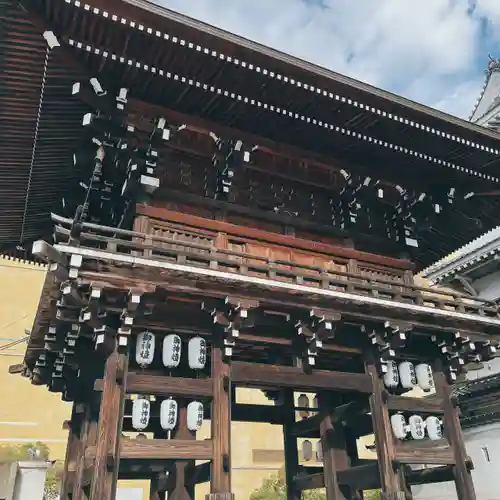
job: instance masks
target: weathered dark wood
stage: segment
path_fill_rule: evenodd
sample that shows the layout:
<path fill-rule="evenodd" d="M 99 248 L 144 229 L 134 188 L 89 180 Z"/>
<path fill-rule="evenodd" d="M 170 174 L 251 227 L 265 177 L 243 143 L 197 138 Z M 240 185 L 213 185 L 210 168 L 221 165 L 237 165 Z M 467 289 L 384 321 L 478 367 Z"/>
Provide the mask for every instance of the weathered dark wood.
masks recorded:
<path fill-rule="evenodd" d="M 231 373 L 230 366 L 224 356 L 224 349 L 221 331 L 217 329 L 214 333 L 214 342 L 211 352 L 211 374 L 213 385 L 213 398 L 211 410 L 211 423 L 213 447 L 213 455 L 211 477 L 211 493 L 231 493 L 231 448 L 230 444 L 231 432 Z"/>
<path fill-rule="evenodd" d="M 402 442 L 397 444 L 395 447 L 395 459 L 404 464 L 446 465 L 455 463 L 453 451 L 449 445 L 443 440 L 443 442 L 429 442 L 434 444 L 434 446 L 422 444 L 417 441 Z"/>
<path fill-rule="evenodd" d="M 370 406 L 373 424 L 373 429 L 376 437 L 375 441 L 381 482 L 381 486 L 383 493 L 391 495 L 396 499 L 401 492 L 404 496 L 404 488 L 393 466 L 395 457 L 395 452 L 394 439 L 390 425 L 389 414 L 386 402 L 383 396 L 385 390 L 382 381 L 379 376 L 374 361 L 375 357 L 372 352 L 367 353 L 366 372 L 372 377 L 373 391 L 370 401 Z"/>
<path fill-rule="evenodd" d="M 84 489 L 90 486 L 93 472 L 93 467 L 87 467 L 85 459 L 85 452 L 88 446 L 95 446 L 97 440 L 98 422 L 93 418 L 91 405 L 89 403 L 86 407 L 84 422 L 81 429 L 80 446 L 76 468 L 73 478 L 72 496 L 72 500 L 86 500 L 87 496 L 85 493 Z"/>
<path fill-rule="evenodd" d="M 419 413 L 429 413 L 435 415 L 441 415 L 443 412 L 443 402 L 441 398 L 435 398 L 431 399 L 423 398 L 414 398 L 387 394 L 387 405 L 390 410 L 397 411 L 405 411 Z"/>
<path fill-rule="evenodd" d="M 444 433 L 449 443 L 454 458 L 455 466 L 454 470 L 455 474 L 455 483 L 457 492 L 458 500 L 476 500 L 476 496 L 471 474 L 471 462 L 467 455 L 463 436 L 459 419 L 459 412 L 458 405 L 453 404 L 452 395 L 452 388 L 448 382 L 444 370 L 443 362 L 438 357 L 433 364 L 433 368 L 435 387 L 437 396 L 443 399 L 444 423 Z"/>
<path fill-rule="evenodd" d="M 116 480 L 118 475 L 119 459 L 119 438 L 121 430 L 121 420 L 123 416 L 123 402 L 124 396 L 123 383 L 121 387 L 117 380 L 124 380 L 128 366 L 128 356 L 121 354 L 115 349 L 108 358 L 105 365 L 103 388 L 99 415 L 98 434 L 97 443 L 93 451 L 94 465 L 90 496 L 90 500 L 113 500 L 116 488 Z M 86 454 L 90 452 L 91 448 L 87 448 Z"/>
<path fill-rule="evenodd" d="M 170 396 L 174 397 L 179 396 L 196 399 L 197 398 L 211 398 L 213 390 L 211 379 L 193 379 L 177 377 L 171 377 L 156 375 L 152 375 L 137 373 L 129 373 L 127 377 L 126 386 L 127 393 L 132 394 L 146 394 L 144 395 L 154 394 L 158 396 Z M 95 384 L 95 390 L 102 390 L 103 384 L 102 380 L 97 380 Z"/>
<path fill-rule="evenodd" d="M 339 372 L 323 370 L 315 370 L 307 374 L 300 368 L 284 366 L 242 362 L 233 362 L 231 366 L 231 375 L 233 383 L 240 386 L 263 388 L 292 388 L 299 390 L 314 392 L 321 390 L 333 390 L 356 391 L 367 393 L 371 393 L 372 385 L 370 377 L 364 374 L 356 373 Z"/>
<path fill-rule="evenodd" d="M 295 422 L 295 413 L 294 408 L 295 404 L 294 397 L 294 393 L 292 389 L 285 389 L 283 392 L 283 404 L 284 416 L 283 435 L 285 462 L 285 477 L 287 493 L 287 500 L 301 500 L 302 495 L 301 490 L 298 486 L 295 480 L 299 467 L 299 459 L 297 438 L 291 432 L 292 427 Z M 298 366 L 299 362 L 296 358 L 295 362 Z"/>
<path fill-rule="evenodd" d="M 78 404 L 73 402 L 71 418 L 68 427 L 68 436 L 62 481 L 60 493 L 61 500 L 70 500 L 70 495 L 72 492 L 72 485 L 69 480 L 69 472 L 76 470 L 77 465 L 81 451 L 81 430 L 80 428 L 83 424 L 83 417 L 82 412 L 78 412 Z"/>
<path fill-rule="evenodd" d="M 340 487 L 337 476 L 337 470 L 349 467 L 347 456 L 343 457 L 338 453 L 342 445 L 341 443 L 343 436 L 340 435 L 342 430 L 338 423 L 333 421 L 331 414 L 331 400 L 326 393 L 319 393 L 318 397 L 322 418 L 320 425 L 320 431 L 324 468 L 323 472 L 326 491 L 327 500 L 345 500 L 347 499 Z M 336 463 L 340 460 L 345 463 Z"/>
<path fill-rule="evenodd" d="M 125 439 L 121 441 L 121 459 L 148 460 L 211 460 L 213 455 L 211 440 L 169 439 Z M 89 447 L 86 452 L 86 459 L 92 459 L 97 458 L 97 451 L 96 447 Z"/>

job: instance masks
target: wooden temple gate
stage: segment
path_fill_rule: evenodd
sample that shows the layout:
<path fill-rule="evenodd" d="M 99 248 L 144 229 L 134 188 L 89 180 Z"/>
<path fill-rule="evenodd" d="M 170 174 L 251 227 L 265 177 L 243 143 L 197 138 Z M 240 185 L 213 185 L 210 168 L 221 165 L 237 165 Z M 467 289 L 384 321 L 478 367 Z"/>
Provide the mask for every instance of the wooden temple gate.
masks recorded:
<path fill-rule="evenodd" d="M 71 384 L 50 380 L 52 390 L 62 390 L 66 400 L 75 400 L 69 435 L 63 498 L 113 499 L 118 478 L 151 479 L 153 500 L 167 495 L 192 499 L 195 484 L 210 480 L 212 498 L 231 497 L 231 453 L 230 430 L 232 420 L 267 422 L 283 426 L 288 498 L 299 498 L 304 489 L 325 487 L 329 499 L 360 499 L 362 490 L 382 488 L 386 499 L 411 498 L 411 485 L 455 479 L 460 500 L 475 498 L 471 475 L 472 465 L 465 452 L 455 401 L 451 398 L 450 369 L 457 356 L 466 359 L 471 346 L 486 359 L 494 350 L 490 332 L 499 327 L 495 308 L 481 301 L 419 287 L 402 279 L 398 281 L 357 274 L 227 250 L 218 233 L 211 241 L 194 242 L 194 226 L 172 228 L 170 237 L 82 223 L 78 245 L 34 243 L 34 254 L 47 260 L 51 268 L 42 294 L 53 299 L 48 309 L 39 311 L 36 328 L 44 329 L 44 318 L 55 317 L 65 334 L 42 338 L 47 354 L 38 359 L 32 374 L 33 383 L 46 383 L 50 363 L 59 363 L 57 356 L 47 359 L 60 348 L 64 354 L 66 376 L 78 366 L 78 374 Z M 384 382 L 384 366 L 388 359 L 430 363 L 433 370 L 436 395 L 417 399 L 403 396 L 401 387 L 389 389 Z M 441 440 L 400 440 L 394 436 L 389 416 L 394 414 L 442 417 L 445 433 Z M 162 339 L 175 332 L 183 340 L 179 366 L 169 369 L 155 356 L 147 366 L 137 366 L 137 337 L 144 331 L 154 334 L 157 353 L 161 351 Z M 153 432 L 153 438 L 127 438 L 121 433 L 134 430 L 131 395 L 152 397 L 145 432 Z M 297 437 L 321 438 L 324 467 L 299 467 Z M 210 440 L 196 440 L 196 432 L 187 428 L 189 401 L 204 402 L 204 416 L 212 421 Z M 235 387 L 257 387 L 274 396 L 275 406 L 256 406 L 237 403 L 233 397 Z M 208 366 L 196 372 L 186 363 L 189 340 L 195 335 L 207 341 Z M 297 421 L 293 391 L 318 393 L 317 415 Z M 160 426 L 161 399 L 172 398 L 178 402 L 177 426 L 171 433 Z M 374 432 L 378 460 L 362 460 L 357 457 L 356 438 Z M 77 352 L 66 346 L 71 330 L 83 338 L 94 332 Z M 57 234 L 64 238 L 72 226 L 72 221 L 55 216 Z M 367 264 L 361 252 L 351 251 L 350 268 Z M 379 272 L 407 275 L 405 269 L 383 269 Z M 177 215 L 165 212 L 164 228 Z M 412 464 L 427 464 L 433 468 L 411 469 Z M 438 339 L 423 332 L 439 332 Z M 31 349 L 35 349 L 37 335 L 33 335 Z"/>
<path fill-rule="evenodd" d="M 498 305 L 478 298 L 417 286 L 413 272 L 477 234 L 479 219 L 489 226 L 497 213 L 480 194 L 498 190 L 497 166 L 500 136 L 230 35 L 141 1 L 5 0 L 1 15 L 8 19 L 0 35 L 9 38 L 9 64 L 18 66 L 36 45 L 39 54 L 46 52 L 37 120 L 37 133 L 32 161 L 34 196 L 44 198 L 44 210 L 58 212 L 41 225 L 31 255 L 48 263 L 48 271 L 22 369 L 24 375 L 73 403 L 61 500 L 114 500 L 118 479 L 146 479 L 151 481 L 151 499 L 194 500 L 196 484 L 210 482 L 209 500 L 232 500 L 231 422 L 266 422 L 282 426 L 288 500 L 299 500 L 304 490 L 325 487 L 328 500 L 361 500 L 364 490 L 381 488 L 384 500 L 410 500 L 412 485 L 454 480 L 459 500 L 475 500 L 470 461 L 465 449 L 452 385 L 470 363 L 493 358 L 500 339 Z M 297 439 L 320 439 L 323 466 L 300 466 Z M 39 177 L 54 156 L 62 170 L 49 175 L 62 198 L 56 210 Z M 234 392 L 239 386 L 263 390 L 273 405 L 238 404 Z M 297 419 L 297 391 L 315 393 L 317 404 L 306 419 Z M 356 439 L 374 433 L 377 460 L 359 458 Z M 430 394 L 418 400 L 404 394 L 418 385 Z M 199 439 L 203 418 L 211 421 L 210 439 Z M 61 88 L 71 79 L 72 93 L 61 106 Z M 70 176 L 62 163 L 74 153 L 75 168 Z M 63 137 L 52 130 L 54 116 L 65 126 Z"/>

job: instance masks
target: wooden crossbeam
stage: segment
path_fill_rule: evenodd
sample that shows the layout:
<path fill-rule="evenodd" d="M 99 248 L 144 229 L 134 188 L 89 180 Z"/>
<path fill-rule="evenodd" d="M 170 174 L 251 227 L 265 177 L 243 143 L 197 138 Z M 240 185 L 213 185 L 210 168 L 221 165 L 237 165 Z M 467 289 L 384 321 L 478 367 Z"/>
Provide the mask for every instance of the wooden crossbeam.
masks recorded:
<path fill-rule="evenodd" d="M 430 399 L 424 398 L 415 398 L 393 395 L 387 395 L 387 405 L 390 410 L 397 411 L 405 411 L 419 413 L 429 413 L 435 415 L 439 415 L 443 414 L 443 407 L 442 409 L 443 402 L 441 398 L 434 398 Z"/>
<path fill-rule="evenodd" d="M 424 442 L 420 443 L 417 441 L 402 442 L 395 445 L 395 459 L 404 464 L 448 465 L 451 465 L 456 463 L 452 449 L 445 440 L 433 442 Z"/>
<path fill-rule="evenodd" d="M 269 388 L 291 388 L 298 390 L 313 392 L 320 390 L 333 390 L 356 391 L 368 394 L 372 392 L 372 381 L 370 376 L 364 374 L 318 370 L 314 370 L 310 373 L 305 373 L 301 368 L 234 361 L 231 368 L 231 375 L 233 383 L 240 386 L 252 387 L 264 389 Z"/>
<path fill-rule="evenodd" d="M 128 440 L 122 440 L 120 447 L 121 449 L 120 458 L 124 460 L 128 459 L 141 460 L 211 460 L 213 455 L 212 444 L 212 440 L 182 440 L 174 439 L 170 440 L 160 439 L 133 439 Z M 96 451 L 94 446 L 87 448 L 85 455 L 86 460 L 94 460 Z"/>
<path fill-rule="evenodd" d="M 131 373 L 127 376 L 126 385 L 126 390 L 128 394 L 154 394 L 157 396 L 181 396 L 187 398 L 211 398 L 213 393 L 212 387 L 212 383 L 210 379 L 194 379 L 143 374 L 137 373 Z M 102 380 L 100 379 L 95 382 L 94 389 L 98 391 L 102 390 Z"/>

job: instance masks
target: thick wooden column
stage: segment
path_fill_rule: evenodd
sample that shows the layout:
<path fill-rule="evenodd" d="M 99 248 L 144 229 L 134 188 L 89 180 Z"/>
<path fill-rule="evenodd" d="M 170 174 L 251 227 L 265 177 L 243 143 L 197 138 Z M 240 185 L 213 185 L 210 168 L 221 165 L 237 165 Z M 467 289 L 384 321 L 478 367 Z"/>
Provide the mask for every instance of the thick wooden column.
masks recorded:
<path fill-rule="evenodd" d="M 70 422 L 67 422 L 68 432 L 68 438 L 64 465 L 64 469 L 60 495 L 60 500 L 70 500 L 72 491 L 72 479 L 78 463 L 80 449 L 81 429 L 83 418 L 81 405 L 77 403 L 73 403 Z"/>
<path fill-rule="evenodd" d="M 87 475 L 91 469 L 86 467 L 85 456 L 85 451 L 88 446 L 96 446 L 97 438 L 98 423 L 91 404 L 86 405 L 84 420 L 80 432 L 80 449 L 78 455 L 78 460 L 74 477 L 72 495 L 72 500 L 86 500 L 87 496 L 84 489 L 89 486 L 88 481 L 89 479 Z"/>
<path fill-rule="evenodd" d="M 219 331 L 215 331 L 213 336 L 214 340 L 211 352 L 211 374 L 213 386 L 213 396 L 211 414 L 211 427 L 213 446 L 213 457 L 211 469 L 210 494 L 207 499 L 230 499 L 235 497 L 231 493 L 231 449 L 230 445 L 231 437 L 231 389 L 230 366 L 224 355 L 224 349 L 223 338 Z"/>
<path fill-rule="evenodd" d="M 385 390 L 382 379 L 379 376 L 374 360 L 374 356 L 368 355 L 365 367 L 366 373 L 371 375 L 373 383 L 373 392 L 370 398 L 370 407 L 373 425 L 381 483 L 382 495 L 382 500 L 405 500 L 406 496 L 401 481 L 401 476 L 395 469 L 395 448 L 394 437 L 392 432 L 386 398 L 384 396 Z"/>
<path fill-rule="evenodd" d="M 472 464 L 469 463 L 459 419 L 459 410 L 455 400 L 452 397 L 452 387 L 448 382 L 444 371 L 444 367 L 441 360 L 437 360 L 433 366 L 436 395 L 443 399 L 443 409 L 444 433 L 453 451 L 455 462 L 454 470 L 455 482 L 458 500 L 476 500 L 476 496 L 471 473 Z"/>
<path fill-rule="evenodd" d="M 339 485 L 337 474 L 337 470 L 347 470 L 350 466 L 350 461 L 347 454 L 345 437 L 343 427 L 341 423 L 332 419 L 333 404 L 340 404 L 340 399 L 336 400 L 324 392 L 317 395 L 322 419 L 320 425 L 320 433 L 323 457 L 324 471 L 323 469 L 327 500 L 351 500 L 351 494 L 350 489 Z"/>
<path fill-rule="evenodd" d="M 284 444 L 285 466 L 285 474 L 287 493 L 287 500 L 301 500 L 302 495 L 300 490 L 296 485 L 294 478 L 297 476 L 299 468 L 299 462 L 297 438 L 292 431 L 293 426 L 295 423 L 295 410 L 294 391 L 291 389 L 284 390 L 283 405 L 284 421 L 283 430 Z"/>
<path fill-rule="evenodd" d="M 119 353 L 116 346 L 106 360 L 103 379 L 103 388 L 99 416 L 98 432 L 91 487 L 90 500 L 114 500 L 116 491 L 116 483 L 118 478 L 120 441 L 124 406 L 124 388 L 128 367 L 128 355 Z"/>

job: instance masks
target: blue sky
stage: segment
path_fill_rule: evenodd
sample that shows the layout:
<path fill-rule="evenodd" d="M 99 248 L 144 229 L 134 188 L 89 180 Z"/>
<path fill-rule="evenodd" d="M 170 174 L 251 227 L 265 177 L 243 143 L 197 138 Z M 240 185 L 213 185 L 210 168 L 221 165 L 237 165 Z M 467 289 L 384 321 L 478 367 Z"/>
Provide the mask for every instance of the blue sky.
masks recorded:
<path fill-rule="evenodd" d="M 500 0 L 155 0 L 158 4 L 316 63 L 352 77 L 459 116 L 467 118 L 483 84 L 488 54 L 500 58 Z"/>

